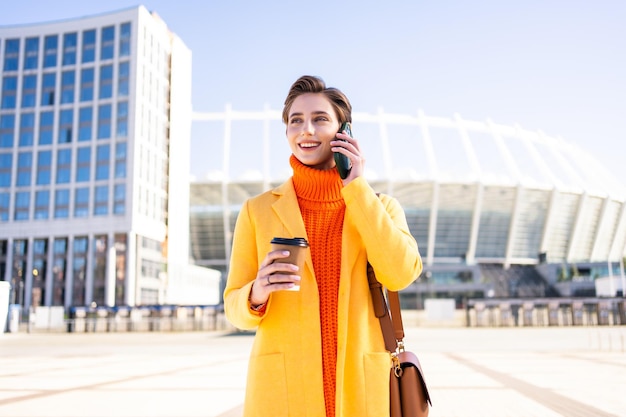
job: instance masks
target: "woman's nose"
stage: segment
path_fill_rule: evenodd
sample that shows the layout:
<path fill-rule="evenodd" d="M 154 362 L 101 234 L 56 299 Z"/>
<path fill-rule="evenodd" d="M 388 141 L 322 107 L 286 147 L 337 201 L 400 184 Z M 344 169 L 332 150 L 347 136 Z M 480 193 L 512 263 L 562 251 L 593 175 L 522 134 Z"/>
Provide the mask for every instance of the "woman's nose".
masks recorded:
<path fill-rule="evenodd" d="M 305 135 L 313 135 L 314 131 L 314 127 L 312 122 L 311 121 L 307 121 L 303 123 L 302 130 L 302 134 Z"/>

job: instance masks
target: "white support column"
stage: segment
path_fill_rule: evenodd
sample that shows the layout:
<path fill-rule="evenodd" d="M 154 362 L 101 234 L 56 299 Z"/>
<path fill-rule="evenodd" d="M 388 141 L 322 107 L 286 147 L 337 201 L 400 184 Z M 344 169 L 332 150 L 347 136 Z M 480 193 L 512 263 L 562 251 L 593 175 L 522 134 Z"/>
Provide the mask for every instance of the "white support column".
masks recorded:
<path fill-rule="evenodd" d="M 621 236 L 626 232 L 626 202 L 622 202 L 621 212 L 619 216 L 619 220 L 617 222 L 617 228 L 616 232 L 613 237 L 609 251 L 609 259 L 621 260 L 624 255 L 624 245 L 626 245 L 626 240 L 621 240 Z"/>
<path fill-rule="evenodd" d="M 434 262 L 434 255 L 436 240 L 437 221 L 438 211 L 438 207 L 440 187 L 438 182 L 433 182 L 433 196 L 431 204 L 431 209 L 429 226 L 428 237 L 428 245 L 426 261 L 426 266 L 432 266 Z"/>
<path fill-rule="evenodd" d="M 270 184 L 271 180 L 270 169 L 271 164 L 270 159 L 270 152 L 271 144 L 270 146 L 271 137 L 270 126 L 272 118 L 271 109 L 267 102 L 264 106 L 263 131 L 263 142 L 262 167 L 263 187 L 263 191 L 266 191 L 270 189 Z"/>
<path fill-rule="evenodd" d="M 624 275 L 624 257 L 620 257 L 622 258 L 619 258 L 619 273 L 621 278 L 622 284 L 622 297 L 626 299 L 626 275 Z"/>
<path fill-rule="evenodd" d="M 568 245 L 566 257 L 567 263 L 572 262 L 574 254 L 574 249 L 580 233 L 580 229 L 583 218 L 584 219 L 586 212 L 586 203 L 588 199 L 588 194 L 585 192 L 581 195 L 576 215 L 570 235 Z"/>
<path fill-rule="evenodd" d="M 24 275 L 24 307 L 29 308 L 32 304 L 33 269 L 34 243 L 34 239 L 32 236 L 27 239 L 27 256 L 26 269 L 22 272 Z"/>
<path fill-rule="evenodd" d="M 523 187 L 519 184 L 516 191 L 516 196 L 512 214 L 511 217 L 509 227 L 509 235 L 507 241 L 507 245 L 505 255 L 505 261 L 504 268 L 507 269 L 510 267 L 515 241 L 517 230 L 516 224 L 518 224 L 517 220 L 519 217 L 520 208 L 523 197 Z"/>
<path fill-rule="evenodd" d="M 53 290 L 53 279 L 54 257 L 54 236 L 48 236 L 47 238 L 48 240 L 46 258 L 46 273 L 44 278 L 45 280 L 45 298 L 43 302 L 45 306 L 52 306 Z"/>
<path fill-rule="evenodd" d="M 139 269 L 137 251 L 137 236 L 135 232 L 129 231 L 127 236 L 126 259 L 126 275 L 125 298 L 125 303 L 129 306 L 135 306 L 137 302 L 138 276 L 138 267 Z"/>
<path fill-rule="evenodd" d="M 522 141 L 532 158 L 541 172 L 542 176 L 549 179 L 550 183 L 555 184 L 557 188 L 561 188 L 562 184 L 560 180 L 556 177 L 545 160 L 535 146 L 532 141 L 526 137 L 531 133 L 523 131 L 517 124 L 515 127 L 518 133 L 517 133 L 520 138 L 526 138 L 527 140 Z"/>
<path fill-rule="evenodd" d="M 431 178 L 435 179 L 439 178 L 439 170 L 434 149 L 428 128 L 426 118 L 423 111 L 419 109 L 418 114 L 418 123 L 420 127 L 422 134 L 426 156 L 428 162 Z"/>
<path fill-rule="evenodd" d="M 90 305 L 93 300 L 94 279 L 95 249 L 94 233 L 88 233 L 88 238 L 86 262 L 85 287 L 85 305 Z"/>
<path fill-rule="evenodd" d="M 468 244 L 468 250 L 466 254 L 466 262 L 469 266 L 475 264 L 475 258 L 478 235 L 480 225 L 480 221 L 482 210 L 482 206 L 484 194 L 484 186 L 480 181 L 476 188 L 476 198 L 472 218 L 472 222 L 470 232 L 470 236 Z"/>
<path fill-rule="evenodd" d="M 540 253 L 547 253 L 549 257 L 548 250 L 551 242 L 550 239 L 550 234 L 552 226 L 554 219 L 557 203 L 558 195 L 558 191 L 555 187 L 552 191 L 552 195 L 549 204 L 547 208 L 547 213 L 545 219 L 544 227 L 542 233 L 542 237 L 540 247 Z"/>
<path fill-rule="evenodd" d="M 611 219 L 607 218 L 607 213 L 610 206 L 611 199 L 608 195 L 604 200 L 599 220 L 597 227 L 593 245 L 591 250 L 590 259 L 592 262 L 601 258 L 601 254 L 598 253 L 601 245 L 602 240 L 609 237 L 603 235 L 604 230 L 608 230 L 607 228 L 607 224 Z"/>
<path fill-rule="evenodd" d="M 384 167 L 385 176 L 387 179 L 387 194 L 393 195 L 393 184 L 395 180 L 393 177 L 391 155 L 389 147 L 389 141 L 387 127 L 384 116 L 384 111 L 382 107 L 378 107 L 378 121 Z"/>
<path fill-rule="evenodd" d="M 466 129 L 465 124 L 457 112 L 454 116 L 457 128 L 460 135 L 461 139 L 466 155 L 468 159 L 469 165 L 474 176 L 474 179 L 478 181 L 481 177 L 482 171 L 479 160 L 476 154 L 473 146 Z"/>
<path fill-rule="evenodd" d="M 221 187 L 223 214 L 222 218 L 224 231 L 224 246 L 227 265 L 230 261 L 231 244 L 230 243 L 232 238 L 230 230 L 230 205 L 228 196 L 228 192 L 230 160 L 231 134 L 232 122 L 232 109 L 230 104 L 228 103 L 225 108 L 224 125 L 224 143 L 223 166 L 223 175 Z"/>
<path fill-rule="evenodd" d="M 74 265 L 73 261 L 74 253 L 73 249 L 74 243 L 74 236 L 70 234 L 67 238 L 66 254 L 65 277 L 65 292 L 64 305 L 66 308 L 71 306 L 73 303 L 73 291 L 74 269 Z"/>
<path fill-rule="evenodd" d="M 511 174 L 514 179 L 520 184 L 523 180 L 523 176 L 521 171 L 516 160 L 509 149 L 506 145 L 496 125 L 492 121 L 488 119 L 487 124 L 497 147 L 501 156 L 505 160 L 505 165 Z"/>
<path fill-rule="evenodd" d="M 107 251 L 105 272 L 106 276 L 105 285 L 105 304 L 107 307 L 111 307 L 115 306 L 116 280 L 116 253 L 114 237 L 113 233 L 109 233 L 108 236 Z"/>

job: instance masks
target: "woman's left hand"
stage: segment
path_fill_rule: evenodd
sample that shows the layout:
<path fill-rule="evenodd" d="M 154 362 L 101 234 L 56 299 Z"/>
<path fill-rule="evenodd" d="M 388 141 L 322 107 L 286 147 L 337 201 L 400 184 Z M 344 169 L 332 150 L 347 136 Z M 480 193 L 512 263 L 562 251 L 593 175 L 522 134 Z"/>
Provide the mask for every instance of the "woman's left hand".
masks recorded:
<path fill-rule="evenodd" d="M 350 159 L 352 167 L 347 177 L 343 181 L 344 186 L 348 184 L 356 178 L 363 175 L 365 159 L 363 157 L 359 145 L 358 140 L 344 133 L 340 132 L 336 134 L 336 139 L 330 142 L 333 152 L 339 152 L 346 156 Z"/>

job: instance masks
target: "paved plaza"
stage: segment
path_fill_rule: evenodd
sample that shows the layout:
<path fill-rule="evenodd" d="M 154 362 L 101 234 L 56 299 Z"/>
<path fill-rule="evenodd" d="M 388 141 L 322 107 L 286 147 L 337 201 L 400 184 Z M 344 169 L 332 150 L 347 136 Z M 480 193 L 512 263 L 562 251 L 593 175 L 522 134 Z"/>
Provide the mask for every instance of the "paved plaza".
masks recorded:
<path fill-rule="evenodd" d="M 0 334 L 0 416 L 7 417 L 197 417 L 241 417 L 247 361 L 253 337 L 250 333 L 216 332 L 153 332 L 72 334 L 64 333 L 16 333 Z M 583 417 L 626 416 L 626 327 L 443 328 L 407 328 L 407 349 L 417 352 L 424 368 L 434 404 L 430 417 L 554 417 L 558 416 Z"/>

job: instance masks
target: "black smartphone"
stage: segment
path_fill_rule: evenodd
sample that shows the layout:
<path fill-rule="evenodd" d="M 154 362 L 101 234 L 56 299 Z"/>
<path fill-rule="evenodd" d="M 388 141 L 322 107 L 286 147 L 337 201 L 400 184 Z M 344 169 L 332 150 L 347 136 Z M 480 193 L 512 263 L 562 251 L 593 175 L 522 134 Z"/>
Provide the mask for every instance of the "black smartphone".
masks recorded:
<path fill-rule="evenodd" d="M 348 176 L 351 168 L 351 162 L 349 158 L 341 153 L 335 152 L 334 154 L 334 158 L 336 166 L 341 178 L 344 179 Z M 347 134 L 352 138 L 351 124 L 348 122 L 343 122 L 338 132 Z"/>

